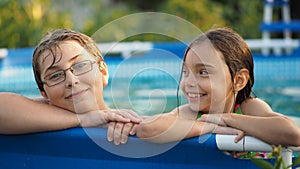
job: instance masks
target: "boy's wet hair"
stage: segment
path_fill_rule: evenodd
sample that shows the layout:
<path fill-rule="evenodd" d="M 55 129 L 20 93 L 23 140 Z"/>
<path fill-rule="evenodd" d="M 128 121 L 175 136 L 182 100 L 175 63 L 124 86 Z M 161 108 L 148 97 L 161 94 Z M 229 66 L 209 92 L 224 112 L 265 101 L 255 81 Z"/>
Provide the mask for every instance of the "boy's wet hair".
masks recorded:
<path fill-rule="evenodd" d="M 191 47 L 200 43 L 208 40 L 212 44 L 215 49 L 219 51 L 223 54 L 224 60 L 229 69 L 230 74 L 232 83 L 234 82 L 234 77 L 238 71 L 244 68 L 249 71 L 249 79 L 246 85 L 243 89 L 238 92 L 236 100 L 236 104 L 240 104 L 247 99 L 251 97 L 252 88 L 254 83 L 254 66 L 252 54 L 248 46 L 245 41 L 240 35 L 229 28 L 215 28 L 206 32 L 198 37 L 190 44 L 185 53 L 184 58 L 184 62 L 188 52 L 191 48 Z"/>
<path fill-rule="evenodd" d="M 48 32 L 48 33 L 40 42 L 36 47 L 33 54 L 32 61 L 33 70 L 36 82 L 40 91 L 44 91 L 43 83 L 41 79 L 41 73 L 40 64 L 48 57 L 52 57 L 52 65 L 60 61 L 62 56 L 61 54 L 61 50 L 59 46 L 61 42 L 68 41 L 75 41 L 83 47 L 91 56 L 95 57 L 96 61 L 102 61 L 104 60 L 100 50 L 97 45 L 95 41 L 93 39 L 86 35 L 72 30 L 66 29 L 57 29 L 52 32 Z M 46 52 L 50 53 L 48 55 L 44 55 L 45 53 Z"/>

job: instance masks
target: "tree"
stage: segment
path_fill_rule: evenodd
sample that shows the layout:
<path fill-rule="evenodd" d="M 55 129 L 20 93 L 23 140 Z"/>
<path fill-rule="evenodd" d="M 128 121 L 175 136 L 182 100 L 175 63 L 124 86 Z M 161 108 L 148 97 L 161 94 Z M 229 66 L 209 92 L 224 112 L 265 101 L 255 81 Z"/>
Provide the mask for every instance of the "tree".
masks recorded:
<path fill-rule="evenodd" d="M 12 1 L 8 0 L 2 0 L 0 3 L 0 35 L 1 39 L 0 43 L 0 47 L 12 48 L 21 47 L 35 46 L 48 30 L 52 28 L 56 28 L 60 27 L 67 28 L 73 28 L 73 24 L 70 19 L 69 15 L 65 13 L 59 12 L 56 10 L 55 6 L 51 5 L 51 0 L 32 0 L 28 1 L 20 0 L 16 0 Z"/>

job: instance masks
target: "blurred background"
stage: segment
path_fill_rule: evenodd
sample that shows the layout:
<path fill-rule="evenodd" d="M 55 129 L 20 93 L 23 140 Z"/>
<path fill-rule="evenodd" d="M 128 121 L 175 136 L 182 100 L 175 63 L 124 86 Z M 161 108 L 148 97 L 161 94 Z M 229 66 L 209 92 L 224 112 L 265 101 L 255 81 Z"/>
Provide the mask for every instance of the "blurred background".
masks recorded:
<path fill-rule="evenodd" d="M 86 34 L 90 36 L 103 26 L 108 23 L 123 16 L 140 12 L 150 11 L 153 12 L 163 12 L 181 17 L 195 25 L 203 31 L 215 26 L 228 26 L 232 28 L 240 34 L 246 39 L 261 38 L 261 32 L 258 25 L 262 22 L 264 2 L 263 0 L 203 0 L 153 0 L 149 1 L 135 0 L 54 0 L 0 0 L 0 48 L 16 48 L 31 47 L 35 46 L 47 31 L 57 28 L 69 28 Z M 130 41 L 136 40 L 143 41 L 172 41 L 172 39 L 162 36 L 157 36 L 148 34 L 144 35 L 131 37 L 125 40 Z M 290 0 L 291 14 L 292 19 L 300 18 L 300 1 L 294 0 Z M 113 37 L 108 36 L 96 41 L 105 42 L 111 41 Z M 281 16 L 279 11 L 272 18 L 279 20 Z M 300 38 L 299 33 L 293 33 L 293 38 Z M 283 36 L 279 33 L 271 35 L 277 38 Z M 113 31 L 117 33 L 123 30 L 116 27 Z"/>

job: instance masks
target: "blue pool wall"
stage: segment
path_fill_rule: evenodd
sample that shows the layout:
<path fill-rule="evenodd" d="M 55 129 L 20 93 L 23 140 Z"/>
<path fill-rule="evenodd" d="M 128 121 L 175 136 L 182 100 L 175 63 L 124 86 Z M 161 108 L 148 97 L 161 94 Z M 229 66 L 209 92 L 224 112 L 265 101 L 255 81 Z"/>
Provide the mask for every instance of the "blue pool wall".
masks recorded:
<path fill-rule="evenodd" d="M 94 169 L 99 168 L 142 169 L 152 168 L 181 169 L 197 168 L 214 169 L 220 168 L 227 169 L 237 168 L 250 169 L 258 169 L 259 167 L 247 159 L 236 159 L 225 154 L 217 148 L 214 134 L 184 140 L 179 143 L 169 150 L 163 153 L 158 155 L 140 158 L 136 157 L 134 158 L 123 156 L 106 151 L 92 140 L 103 142 L 106 147 L 110 147 L 115 152 L 129 152 L 153 151 L 153 147 L 158 147 L 163 145 L 156 145 L 141 140 L 135 137 L 130 137 L 127 144 L 116 146 L 106 140 L 106 129 L 96 128 L 87 128 L 89 129 L 76 128 L 72 129 L 50 132 L 22 135 L 16 135 L 12 136 L 0 135 L 0 167 L 4 169 L 15 168 L 42 169 L 53 168 L 73 169 L 86 168 Z M 206 140 L 203 142 L 199 140 Z"/>

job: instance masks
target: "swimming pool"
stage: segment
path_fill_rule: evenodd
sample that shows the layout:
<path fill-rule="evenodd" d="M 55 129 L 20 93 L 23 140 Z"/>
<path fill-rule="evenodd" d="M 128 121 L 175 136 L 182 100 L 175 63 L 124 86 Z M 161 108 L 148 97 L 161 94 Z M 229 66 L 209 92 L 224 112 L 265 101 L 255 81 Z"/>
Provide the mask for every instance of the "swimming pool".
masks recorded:
<path fill-rule="evenodd" d="M 228 136 L 217 135 L 213 134 L 187 139 L 172 145 L 168 145 L 166 151 L 159 153 L 165 145 L 149 144 L 135 137 L 130 137 L 127 145 L 115 146 L 106 140 L 106 129 L 94 128 L 83 129 L 79 128 L 65 130 L 23 135 L 10 136 L 0 135 L 0 168 L 7 168 L 100 168 L 173 168 L 247 168 L 252 169 L 258 167 L 248 160 L 234 159 L 224 154 L 219 150 L 229 150 L 229 145 L 225 144 L 225 149 L 220 148 L 220 143 L 233 143 L 234 136 L 228 140 Z M 140 53 L 134 53 L 132 58 L 124 59 L 117 57 L 105 57 L 110 73 L 109 86 L 105 87 L 104 97 L 110 107 L 132 108 L 140 114 L 152 114 L 165 112 L 174 108 L 177 104 L 176 95 L 181 65 L 181 58 L 185 49 L 184 45 L 176 43 L 155 43 L 151 51 Z M 257 96 L 268 101 L 274 110 L 298 119 L 299 115 L 300 89 L 300 56 L 277 57 L 273 56 L 267 57 L 255 56 L 255 75 L 256 79 L 254 88 Z M 0 91 L 12 91 L 30 97 L 40 96 L 34 80 L 31 65 L 32 48 L 9 50 L 6 58 L 0 61 Z M 234 144 L 239 150 L 243 150 L 248 142 L 246 138 L 241 144 Z M 265 144 L 258 142 L 263 148 L 270 149 Z"/>
<path fill-rule="evenodd" d="M 176 96 L 181 66 L 182 58 L 186 45 L 179 43 L 154 43 L 153 50 L 143 53 L 134 54 L 130 59 L 123 59 L 119 57 L 114 57 L 106 56 L 105 59 L 108 65 L 110 74 L 109 85 L 104 90 L 104 98 L 110 107 L 123 108 L 131 108 L 141 114 L 153 114 L 165 112 L 172 110 L 177 104 Z M 271 56 L 265 57 L 254 54 L 255 70 L 255 78 L 254 91 L 256 95 L 269 103 L 274 110 L 286 115 L 296 117 L 300 117 L 300 56 Z M 21 49 L 9 50 L 8 57 L 0 61 L 0 91 L 12 91 L 30 97 L 40 96 L 34 80 L 31 65 L 31 60 L 32 48 Z M 181 102 L 185 102 L 185 99 L 181 97 Z"/>

